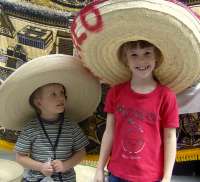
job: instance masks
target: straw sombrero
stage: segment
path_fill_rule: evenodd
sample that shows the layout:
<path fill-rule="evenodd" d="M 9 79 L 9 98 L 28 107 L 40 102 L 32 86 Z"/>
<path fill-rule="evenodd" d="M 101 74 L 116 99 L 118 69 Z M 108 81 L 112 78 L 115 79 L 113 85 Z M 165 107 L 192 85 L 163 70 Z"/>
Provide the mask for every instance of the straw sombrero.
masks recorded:
<path fill-rule="evenodd" d="M 9 160 L 4 159 L 0 159 L 0 182 L 21 182 L 23 175 L 24 169 L 21 165 L 16 162 Z"/>
<path fill-rule="evenodd" d="M 76 165 L 74 168 L 76 173 L 76 181 L 79 182 L 92 182 L 94 181 L 95 171 L 96 173 L 96 168 L 94 167 L 89 166 L 85 165 L 78 164 L 80 165 Z"/>
<path fill-rule="evenodd" d="M 114 85 L 128 80 L 131 78 L 131 74 L 128 68 L 118 61 L 117 54 L 120 45 L 128 41 L 145 40 L 157 46 L 161 51 L 163 55 L 163 62 L 155 71 L 155 75 L 160 82 L 168 86 L 177 93 L 180 92 L 194 83 L 200 76 L 200 21 L 191 10 L 179 2 L 163 0 L 99 0 L 101 1 L 96 1 L 83 8 L 75 19 L 72 25 L 71 30 L 74 44 L 75 44 L 77 53 L 81 58 L 85 66 L 89 68 L 93 73 L 107 83 Z"/>
<path fill-rule="evenodd" d="M 78 165 L 74 167 L 76 174 L 76 181 L 79 182 L 92 182 L 95 174 L 96 168 L 88 166 L 82 165 L 78 164 L 80 165 Z"/>
<path fill-rule="evenodd" d="M 101 90 L 99 81 L 90 74 L 88 70 L 84 69 L 78 60 L 74 57 L 66 55 L 55 54 L 37 58 L 23 65 L 7 78 L 5 82 L 1 85 L 0 90 L 0 124 L 6 128 L 12 129 L 19 130 L 23 127 L 25 122 L 35 116 L 35 112 L 29 104 L 29 98 L 33 91 L 37 88 L 43 85 L 50 83 L 60 83 L 64 85 L 67 91 L 66 115 L 70 120 L 75 121 L 80 121 L 85 119 L 91 115 L 95 111 L 98 104 L 100 100 Z"/>

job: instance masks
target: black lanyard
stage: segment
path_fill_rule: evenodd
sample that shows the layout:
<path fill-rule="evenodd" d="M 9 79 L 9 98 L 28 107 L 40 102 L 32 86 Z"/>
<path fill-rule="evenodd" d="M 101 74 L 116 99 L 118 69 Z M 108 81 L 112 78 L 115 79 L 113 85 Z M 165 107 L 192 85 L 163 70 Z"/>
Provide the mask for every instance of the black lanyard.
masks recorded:
<path fill-rule="evenodd" d="M 60 114 L 62 115 L 59 117 L 60 125 L 59 123 L 59 128 L 55 143 L 54 142 L 54 146 L 53 144 L 48 134 L 49 133 L 47 133 L 41 118 L 40 117 L 39 115 L 38 117 L 39 121 L 44 133 L 48 140 L 52 148 L 52 151 L 54 155 L 54 161 L 56 158 L 56 151 L 59 141 L 61 133 L 64 120 L 64 114 Z M 58 173 L 59 178 L 61 182 L 63 181 L 62 178 L 62 177 L 61 173 Z"/>

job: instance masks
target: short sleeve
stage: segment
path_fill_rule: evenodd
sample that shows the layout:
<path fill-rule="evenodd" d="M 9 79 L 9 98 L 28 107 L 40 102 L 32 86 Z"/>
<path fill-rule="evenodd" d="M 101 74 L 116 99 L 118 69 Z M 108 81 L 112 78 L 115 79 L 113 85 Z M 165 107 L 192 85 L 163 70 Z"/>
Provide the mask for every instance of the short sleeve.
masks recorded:
<path fill-rule="evenodd" d="M 162 116 L 162 126 L 165 128 L 177 128 L 179 127 L 179 123 L 178 108 L 176 97 L 176 96 L 172 91 L 168 90 L 165 95 L 164 100 L 162 104 L 161 114 Z"/>
<path fill-rule="evenodd" d="M 27 127 L 23 127 L 25 128 L 23 129 L 18 137 L 15 148 L 16 152 L 23 153 L 27 154 L 31 152 L 32 138 L 32 130 L 29 126 L 25 126 Z"/>
<path fill-rule="evenodd" d="M 115 109 L 116 94 L 115 87 L 114 87 L 112 88 L 108 91 L 108 92 L 106 96 L 105 103 L 104 112 L 110 113 L 114 113 Z"/>
<path fill-rule="evenodd" d="M 74 124 L 73 125 L 73 149 L 74 151 L 78 151 L 80 150 L 89 144 L 87 137 L 86 137 L 81 129 L 78 125 Z"/>

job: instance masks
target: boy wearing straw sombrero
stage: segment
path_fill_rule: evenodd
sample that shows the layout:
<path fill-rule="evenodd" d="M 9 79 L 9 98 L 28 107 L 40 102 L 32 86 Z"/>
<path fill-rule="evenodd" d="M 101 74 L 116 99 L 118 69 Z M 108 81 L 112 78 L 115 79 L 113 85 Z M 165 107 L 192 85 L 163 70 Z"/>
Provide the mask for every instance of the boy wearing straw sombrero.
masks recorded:
<path fill-rule="evenodd" d="M 77 54 L 87 68 L 104 82 L 113 86 L 108 93 L 105 104 L 105 111 L 107 115 L 106 127 L 102 141 L 99 160 L 94 181 L 95 182 L 104 182 L 104 168 L 108 160 L 107 167 L 110 173 L 109 178 L 109 182 L 170 182 L 176 154 L 176 129 L 179 125 L 178 112 L 175 93 L 179 93 L 191 85 L 200 78 L 200 26 L 199 19 L 186 7 L 177 1 L 157 0 L 127 0 L 123 1 L 119 0 L 103 0 L 93 2 L 81 10 L 78 15 L 74 20 L 71 30 L 74 44 L 76 45 Z"/>
<path fill-rule="evenodd" d="M 86 137 L 82 132 L 80 128 L 71 121 L 81 121 L 91 115 L 97 106 L 100 98 L 100 86 L 98 81 L 86 70 L 82 67 L 78 60 L 71 56 L 63 55 L 50 55 L 37 58 L 23 65 L 7 79 L 1 87 L 0 98 L 1 109 L 0 113 L 2 122 L 4 127 L 17 130 L 22 130 L 16 144 L 16 160 L 26 168 L 28 168 L 28 173 L 23 180 L 27 182 L 32 181 L 38 182 L 42 180 L 46 177 L 51 177 L 52 180 L 62 182 L 76 182 L 75 173 L 73 167 L 79 163 L 85 154 L 85 146 L 89 143 Z"/>

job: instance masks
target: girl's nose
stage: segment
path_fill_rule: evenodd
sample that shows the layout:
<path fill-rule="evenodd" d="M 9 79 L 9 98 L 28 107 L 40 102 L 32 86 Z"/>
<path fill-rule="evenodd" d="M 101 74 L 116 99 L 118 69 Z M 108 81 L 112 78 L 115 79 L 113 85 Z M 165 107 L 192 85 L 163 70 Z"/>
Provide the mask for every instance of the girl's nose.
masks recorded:
<path fill-rule="evenodd" d="M 146 62 L 146 58 L 142 56 L 141 56 L 139 60 L 141 62 Z"/>

